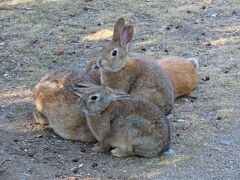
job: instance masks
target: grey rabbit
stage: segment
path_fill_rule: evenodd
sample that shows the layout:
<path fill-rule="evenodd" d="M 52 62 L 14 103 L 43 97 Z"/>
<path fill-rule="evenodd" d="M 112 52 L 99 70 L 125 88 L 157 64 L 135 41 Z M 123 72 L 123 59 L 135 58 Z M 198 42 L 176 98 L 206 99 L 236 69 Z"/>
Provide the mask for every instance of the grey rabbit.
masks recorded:
<path fill-rule="evenodd" d="M 109 87 L 92 85 L 88 86 L 80 83 L 75 86 L 73 90 L 76 94 L 80 96 L 78 103 L 79 109 L 85 113 L 88 125 L 91 131 L 99 142 L 92 150 L 101 152 L 108 151 L 111 147 L 115 148 L 110 152 L 115 156 L 120 157 L 132 155 L 137 155 L 145 157 L 154 157 L 160 155 L 169 148 L 170 138 L 170 134 L 169 123 L 163 111 L 152 103 L 142 99 L 136 98 L 122 91 L 110 89 Z"/>

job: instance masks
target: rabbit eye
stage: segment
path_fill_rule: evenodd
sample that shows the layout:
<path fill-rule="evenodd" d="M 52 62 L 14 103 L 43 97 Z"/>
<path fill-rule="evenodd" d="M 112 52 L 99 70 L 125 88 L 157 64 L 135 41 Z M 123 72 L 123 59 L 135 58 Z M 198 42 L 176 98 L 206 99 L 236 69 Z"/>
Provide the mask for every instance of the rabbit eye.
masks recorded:
<path fill-rule="evenodd" d="M 117 54 L 117 50 L 113 50 L 112 52 L 112 56 L 116 56 Z"/>
<path fill-rule="evenodd" d="M 94 95 L 93 97 L 92 95 L 90 99 L 94 101 L 98 99 L 98 96 Z"/>

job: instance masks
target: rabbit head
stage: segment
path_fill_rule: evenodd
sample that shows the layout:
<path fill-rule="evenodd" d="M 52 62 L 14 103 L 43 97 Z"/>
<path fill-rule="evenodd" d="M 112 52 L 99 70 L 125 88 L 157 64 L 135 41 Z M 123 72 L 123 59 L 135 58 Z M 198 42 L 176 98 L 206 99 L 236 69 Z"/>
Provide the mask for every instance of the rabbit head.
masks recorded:
<path fill-rule="evenodd" d="M 93 79 L 96 83 L 97 84 L 101 85 L 100 84 L 100 68 L 97 64 L 97 60 L 96 59 L 92 59 L 92 60 L 88 62 L 85 68 L 86 72 L 86 74 L 88 74 L 92 80 Z"/>
<path fill-rule="evenodd" d="M 103 48 L 100 53 L 97 61 L 99 66 L 103 71 L 110 72 L 116 72 L 123 68 L 125 66 L 127 58 L 127 45 L 132 39 L 134 31 L 132 25 L 125 25 L 125 21 L 123 18 L 119 18 L 114 27 L 114 31 L 112 40 L 111 44 Z"/>
<path fill-rule="evenodd" d="M 110 104 L 112 101 L 119 100 L 127 98 L 131 98 L 132 97 L 124 92 L 118 90 L 114 90 L 108 87 L 104 86 L 97 86 L 92 84 L 81 83 L 77 84 L 76 84 L 74 88 L 71 89 L 81 98 L 78 100 L 78 104 L 81 110 L 89 115 L 92 115 L 100 113 L 106 109 Z"/>

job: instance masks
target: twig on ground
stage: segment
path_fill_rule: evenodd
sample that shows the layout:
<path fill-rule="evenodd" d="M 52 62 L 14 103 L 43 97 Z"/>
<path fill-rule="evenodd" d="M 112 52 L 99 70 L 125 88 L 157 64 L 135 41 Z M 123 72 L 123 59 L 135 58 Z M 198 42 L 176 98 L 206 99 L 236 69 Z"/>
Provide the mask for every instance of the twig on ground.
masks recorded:
<path fill-rule="evenodd" d="M 16 7 L 10 8 L 12 7 L 0 7 L 0 11 L 3 10 L 8 11 L 21 10 L 26 10 L 24 11 L 33 10 L 30 8 L 26 8 Z"/>
<path fill-rule="evenodd" d="M 10 133 L 9 134 L 11 133 L 5 130 L 1 129 L 0 130 L 1 131 L 6 133 Z"/>
<path fill-rule="evenodd" d="M 233 32 L 227 34 L 230 34 L 232 35 L 238 33 L 240 30 L 240 29 L 237 30 Z"/>
<path fill-rule="evenodd" d="M 6 160 L 6 158 L 4 158 L 2 162 L 0 164 L 0 169 L 1 167 L 4 163 Z"/>

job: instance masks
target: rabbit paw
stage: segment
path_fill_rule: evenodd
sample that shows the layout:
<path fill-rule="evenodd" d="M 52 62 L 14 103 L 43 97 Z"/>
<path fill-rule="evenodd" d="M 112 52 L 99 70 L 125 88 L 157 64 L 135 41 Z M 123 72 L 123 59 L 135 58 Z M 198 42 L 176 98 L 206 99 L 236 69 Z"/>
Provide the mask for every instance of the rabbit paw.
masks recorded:
<path fill-rule="evenodd" d="M 94 144 L 94 147 L 92 149 L 92 151 L 99 152 L 104 152 L 108 150 L 109 149 L 108 146 L 104 146 L 99 143 Z"/>
<path fill-rule="evenodd" d="M 127 152 L 122 151 L 120 148 L 116 148 L 111 151 L 111 152 L 113 156 L 120 157 L 125 157 L 131 155 Z"/>

